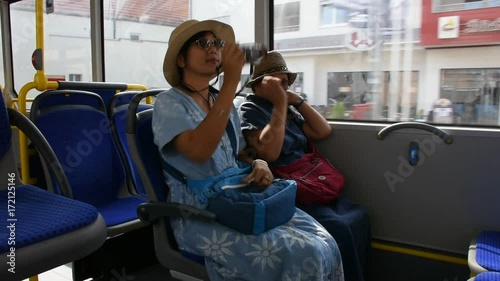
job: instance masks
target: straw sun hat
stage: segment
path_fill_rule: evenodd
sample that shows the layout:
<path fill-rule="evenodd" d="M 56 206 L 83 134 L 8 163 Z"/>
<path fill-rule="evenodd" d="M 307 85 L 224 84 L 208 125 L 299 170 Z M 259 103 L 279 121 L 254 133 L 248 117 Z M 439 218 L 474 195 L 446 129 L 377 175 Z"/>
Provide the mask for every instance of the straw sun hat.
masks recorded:
<path fill-rule="evenodd" d="M 164 75 L 168 83 L 172 86 L 176 86 L 180 84 L 180 73 L 178 72 L 177 59 L 179 53 L 182 47 L 191 37 L 200 32 L 205 31 L 211 31 L 216 37 L 221 39 L 228 43 L 235 43 L 235 37 L 234 32 L 231 26 L 221 22 L 213 20 L 197 21 L 199 20 L 189 20 L 184 22 L 174 29 L 170 36 L 168 48 L 164 59 L 163 68 Z"/>
<path fill-rule="evenodd" d="M 252 78 L 246 85 L 247 88 L 251 88 L 254 83 L 258 81 L 262 78 L 267 75 L 278 74 L 283 73 L 288 74 L 288 84 L 292 85 L 295 80 L 297 76 L 297 73 L 294 73 L 288 70 L 286 63 L 284 59 L 280 53 L 276 51 L 269 51 L 266 56 L 260 59 L 255 66 L 254 71 Z"/>

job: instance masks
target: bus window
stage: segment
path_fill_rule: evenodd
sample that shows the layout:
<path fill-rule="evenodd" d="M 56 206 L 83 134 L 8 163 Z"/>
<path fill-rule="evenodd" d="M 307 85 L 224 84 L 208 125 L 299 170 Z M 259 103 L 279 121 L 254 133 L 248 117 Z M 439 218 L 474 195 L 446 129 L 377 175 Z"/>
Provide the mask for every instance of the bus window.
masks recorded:
<path fill-rule="evenodd" d="M 44 67 L 47 77 L 54 77 L 58 80 L 69 80 L 73 77 L 80 77 L 80 81 L 92 81 L 91 63 L 90 24 L 90 1 L 58 1 L 53 13 L 44 15 Z M 32 81 L 36 72 L 31 63 L 31 56 L 36 47 L 36 37 L 34 0 L 26 0 L 11 4 L 11 17 L 13 48 L 13 62 L 15 82 L 15 87 L 17 91 L 26 83 Z M 27 96 L 32 96 L 32 92 Z M 75 74 L 78 76 L 69 76 Z"/>
<path fill-rule="evenodd" d="M 451 101 L 452 116 L 446 123 L 477 126 L 500 126 L 499 106 L 500 66 L 497 60 L 491 60 L 500 54 L 500 47 L 497 43 L 500 34 L 494 24 L 498 19 L 498 1 L 477 1 L 473 5 L 462 1 L 409 1 L 405 0 L 383 1 L 338 1 L 274 0 L 274 48 L 282 53 L 292 71 L 299 72 L 303 78 L 299 88 L 310 103 L 328 119 L 379 121 L 416 121 L 437 123 L 432 116 L 436 100 L 446 99 Z M 454 11 L 444 15 L 439 11 Z M 478 13 L 477 4 L 483 8 Z"/>
<path fill-rule="evenodd" d="M 492 69 L 482 68 L 484 69 L 474 69 L 445 69 L 441 70 L 441 79 L 440 96 L 448 99 L 452 102 L 454 109 L 455 122 L 463 124 L 497 125 L 500 117 L 498 111 L 499 106 L 500 68 Z"/>
<path fill-rule="evenodd" d="M 214 19 L 228 24 L 232 26 L 234 30 L 237 42 L 241 44 L 250 44 L 255 42 L 255 16 L 255 0 L 240 0 L 236 1 L 230 0 L 222 0 L 214 2 L 202 0 L 191 0 L 192 10 L 191 18 L 201 20 Z M 245 87 L 245 82 L 248 81 L 250 69 L 248 63 L 243 67 L 241 81 L 238 87 L 239 94 L 243 94 L 251 92 L 251 90 Z M 219 77 L 216 87 L 220 87 L 220 86 L 224 80 L 224 74 L 222 73 Z"/>
<path fill-rule="evenodd" d="M 154 1 L 145 5 L 139 5 L 137 1 L 130 0 L 126 1 L 104 0 L 105 36 L 105 47 L 106 81 L 122 81 L 130 83 L 137 83 L 145 85 L 149 88 L 169 87 L 164 77 L 162 68 L 164 55 L 168 46 L 168 40 L 172 30 L 182 22 L 191 19 L 203 20 L 210 19 L 222 21 L 233 26 L 238 41 L 242 43 L 249 42 L 254 42 L 253 14 L 254 6 L 254 0 L 232 1 L 219 1 L 215 3 L 209 1 L 195 0 L 182 0 Z"/>
<path fill-rule="evenodd" d="M 189 0 L 150 1 L 146 2 L 129 0 L 122 1 L 112 0 L 104 0 L 104 24 L 106 81 L 142 84 L 149 88 L 167 87 L 162 68 L 163 60 L 168 44 L 168 39 L 172 30 L 178 25 L 189 18 Z"/>

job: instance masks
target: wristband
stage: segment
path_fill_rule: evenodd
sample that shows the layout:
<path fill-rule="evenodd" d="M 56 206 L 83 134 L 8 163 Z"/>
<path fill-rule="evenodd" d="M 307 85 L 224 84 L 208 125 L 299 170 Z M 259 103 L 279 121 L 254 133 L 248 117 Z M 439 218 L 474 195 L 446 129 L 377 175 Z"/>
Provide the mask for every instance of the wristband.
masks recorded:
<path fill-rule="evenodd" d="M 268 163 L 265 161 L 261 159 L 257 159 L 253 160 L 252 164 L 252 168 L 254 168 L 256 163 L 262 163 L 267 166 L 268 166 Z"/>
<path fill-rule="evenodd" d="M 300 109 L 298 108 L 306 101 L 303 98 L 299 97 L 293 104 L 293 105 L 296 109 Z"/>

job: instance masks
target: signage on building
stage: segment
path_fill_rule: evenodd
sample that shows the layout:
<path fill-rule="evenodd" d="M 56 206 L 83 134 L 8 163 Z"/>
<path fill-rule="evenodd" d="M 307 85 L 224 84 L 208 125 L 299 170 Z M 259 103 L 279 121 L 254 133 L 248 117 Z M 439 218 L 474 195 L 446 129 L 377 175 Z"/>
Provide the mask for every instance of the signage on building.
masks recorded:
<path fill-rule="evenodd" d="M 488 20 L 472 19 L 463 24 L 464 28 L 461 32 L 467 33 L 484 32 L 489 32 L 500 31 L 500 17 L 492 21 Z"/>
<path fill-rule="evenodd" d="M 459 35 L 459 31 L 460 27 L 459 22 L 460 19 L 459 16 L 450 16 L 446 17 L 440 17 L 438 20 L 438 38 L 441 39 L 457 38 Z"/>

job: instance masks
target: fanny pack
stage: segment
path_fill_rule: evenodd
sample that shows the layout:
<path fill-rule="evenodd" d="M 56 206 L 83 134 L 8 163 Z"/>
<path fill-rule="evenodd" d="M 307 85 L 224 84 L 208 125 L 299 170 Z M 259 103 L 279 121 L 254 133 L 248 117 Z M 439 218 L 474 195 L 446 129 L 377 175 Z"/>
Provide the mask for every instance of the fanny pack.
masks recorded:
<path fill-rule="evenodd" d="M 277 226 L 281 225 L 289 221 L 295 213 L 295 203 L 297 188 L 296 182 L 292 180 L 288 180 L 276 179 L 272 184 L 267 187 L 260 187 L 250 184 L 242 184 L 241 180 L 249 174 L 252 170 L 251 165 L 240 163 L 239 167 L 228 168 L 220 174 L 214 177 L 200 180 L 191 180 L 186 178 L 176 169 L 163 160 L 164 169 L 175 178 L 186 185 L 195 195 L 197 200 L 202 204 L 207 204 L 207 209 L 216 215 L 216 221 L 228 227 L 245 234 L 251 234 L 258 235 Z M 226 130 L 227 131 L 233 147 L 233 151 L 237 151 L 235 141 L 235 133 L 229 120 Z"/>

